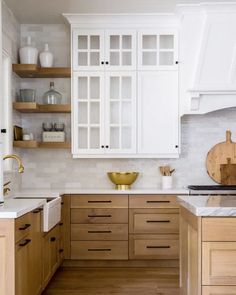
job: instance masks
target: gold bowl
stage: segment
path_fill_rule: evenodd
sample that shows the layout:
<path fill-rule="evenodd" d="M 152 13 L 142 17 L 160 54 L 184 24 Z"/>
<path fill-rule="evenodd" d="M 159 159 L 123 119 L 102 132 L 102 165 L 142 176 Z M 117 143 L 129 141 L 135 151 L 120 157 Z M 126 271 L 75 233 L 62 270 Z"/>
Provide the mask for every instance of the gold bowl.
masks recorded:
<path fill-rule="evenodd" d="M 138 172 L 108 172 L 107 174 L 112 183 L 113 183 L 116 185 L 116 189 L 119 190 L 126 190 L 131 188 L 131 184 L 133 184 L 137 178 L 139 174 Z"/>

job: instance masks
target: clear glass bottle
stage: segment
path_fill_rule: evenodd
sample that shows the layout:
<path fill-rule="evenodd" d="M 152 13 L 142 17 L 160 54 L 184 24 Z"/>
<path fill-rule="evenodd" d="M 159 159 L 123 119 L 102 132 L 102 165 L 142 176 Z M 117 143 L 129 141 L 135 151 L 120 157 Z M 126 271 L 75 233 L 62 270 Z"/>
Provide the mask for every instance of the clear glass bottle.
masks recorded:
<path fill-rule="evenodd" d="M 50 82 L 50 90 L 46 92 L 43 96 L 43 103 L 46 104 L 61 104 L 62 100 L 62 95 L 54 89 L 54 82 Z"/>

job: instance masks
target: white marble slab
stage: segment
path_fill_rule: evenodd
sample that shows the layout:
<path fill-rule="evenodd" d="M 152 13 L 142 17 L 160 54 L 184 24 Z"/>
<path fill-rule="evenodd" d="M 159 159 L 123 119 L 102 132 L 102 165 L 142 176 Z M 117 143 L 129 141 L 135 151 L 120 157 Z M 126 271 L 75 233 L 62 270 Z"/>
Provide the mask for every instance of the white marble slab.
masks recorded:
<path fill-rule="evenodd" d="M 178 199 L 180 203 L 180 205 L 184 207 L 192 213 L 197 216 L 215 216 L 215 217 L 219 216 L 223 217 L 230 216 L 236 216 L 236 196 L 203 196 L 200 195 L 196 196 L 178 196 Z"/>
<path fill-rule="evenodd" d="M 180 188 L 175 188 L 167 190 L 164 190 L 159 188 L 137 189 L 124 190 L 106 189 L 108 188 L 100 189 L 102 188 L 96 189 L 97 188 L 91 189 L 71 188 L 58 188 L 54 189 L 25 189 L 21 191 L 16 193 L 18 197 L 19 196 L 25 197 L 29 196 L 32 197 L 32 195 L 39 195 L 48 197 L 52 196 L 53 197 L 58 195 L 69 194 L 151 194 L 182 195 L 188 195 L 189 192 L 188 189 Z"/>
<path fill-rule="evenodd" d="M 0 205 L 0 218 L 17 218 L 37 208 L 42 206 L 46 203 L 46 199 L 6 199 L 4 203 Z"/>

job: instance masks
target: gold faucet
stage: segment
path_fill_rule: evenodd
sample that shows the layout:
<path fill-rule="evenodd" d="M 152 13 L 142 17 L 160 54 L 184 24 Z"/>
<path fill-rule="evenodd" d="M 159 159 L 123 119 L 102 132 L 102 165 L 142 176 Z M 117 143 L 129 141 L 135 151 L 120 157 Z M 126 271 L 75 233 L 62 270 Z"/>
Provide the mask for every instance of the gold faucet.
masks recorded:
<path fill-rule="evenodd" d="M 19 173 L 23 173 L 24 171 L 24 167 L 22 163 L 22 161 L 20 157 L 14 154 L 10 154 L 5 156 L 4 155 L 3 160 L 10 159 L 15 159 L 17 161 L 18 165 L 18 171 Z M 4 196 L 7 195 L 10 190 L 11 189 L 7 186 L 11 183 L 10 181 L 6 183 L 3 186 L 3 194 Z"/>
<path fill-rule="evenodd" d="M 4 155 L 3 160 L 10 159 L 15 159 L 17 161 L 18 165 L 18 171 L 19 173 L 23 173 L 24 171 L 24 166 L 23 166 L 21 158 L 15 154 L 10 154 L 5 156 Z"/>

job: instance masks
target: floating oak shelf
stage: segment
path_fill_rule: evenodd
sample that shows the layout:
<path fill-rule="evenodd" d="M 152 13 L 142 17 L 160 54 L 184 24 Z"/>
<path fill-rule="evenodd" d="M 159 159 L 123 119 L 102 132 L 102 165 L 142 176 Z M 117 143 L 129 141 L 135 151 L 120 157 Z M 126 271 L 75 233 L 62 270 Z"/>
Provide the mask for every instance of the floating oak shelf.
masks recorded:
<path fill-rule="evenodd" d="M 38 104 L 34 102 L 14 102 L 13 105 L 13 109 L 18 111 L 22 113 L 70 113 L 71 111 L 71 105 L 69 104 L 60 104 L 50 105 Z"/>
<path fill-rule="evenodd" d="M 57 67 L 45 68 L 41 68 L 36 65 L 32 64 L 13 64 L 12 68 L 13 70 L 19 77 L 24 78 L 70 78 L 71 76 L 71 68 L 69 67 Z"/>
<path fill-rule="evenodd" d="M 14 147 L 19 148 L 32 149 L 39 148 L 56 149 L 70 149 L 71 147 L 71 143 L 69 142 L 46 142 L 28 141 L 14 141 L 13 144 Z"/>

